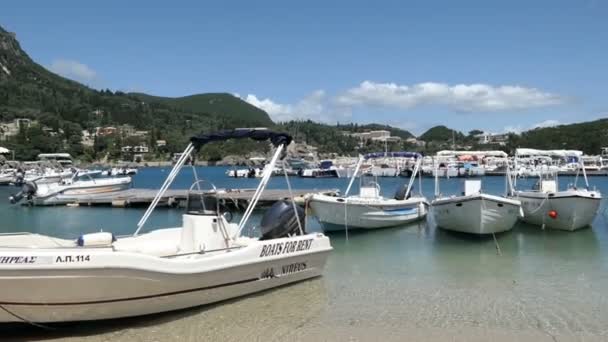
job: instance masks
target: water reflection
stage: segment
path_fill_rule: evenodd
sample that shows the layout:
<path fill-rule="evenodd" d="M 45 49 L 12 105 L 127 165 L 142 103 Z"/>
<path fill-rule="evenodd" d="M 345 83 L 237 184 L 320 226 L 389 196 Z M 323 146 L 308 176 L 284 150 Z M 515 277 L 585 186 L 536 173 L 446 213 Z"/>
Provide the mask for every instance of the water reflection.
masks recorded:
<path fill-rule="evenodd" d="M 492 328 L 531 329 L 601 332 L 608 324 L 608 297 L 604 294 L 608 284 L 608 234 L 605 215 L 598 215 L 591 228 L 572 232 L 554 231 L 518 222 L 512 231 L 496 235 L 499 250 L 491 236 L 480 237 L 446 231 L 435 227 L 431 218 L 400 227 L 367 231 L 336 232 L 330 235 L 334 250 L 330 257 L 323 277 L 217 305 L 152 316 L 97 323 L 59 326 L 58 332 L 36 332 L 36 337 L 85 336 L 92 340 L 120 339 L 125 340 L 224 340 L 229 333 L 237 339 L 281 339 L 288 330 L 297 330 L 303 326 L 348 327 L 353 324 L 390 329 L 402 326 L 404 322 L 423 327 L 458 327 L 476 322 L 477 326 Z M 132 232 L 144 209 L 100 208 L 32 208 L 9 205 L 1 200 L 8 197 L 11 188 L 0 188 L 0 232 L 25 230 L 69 238 L 101 229 L 121 234 Z M 251 188 L 258 184 L 256 179 L 232 179 L 224 176 L 225 168 L 206 168 L 198 173 L 220 187 Z M 175 226 L 181 223 L 181 210 L 160 208 L 151 217 L 148 229 Z M 347 179 L 296 179 L 291 180 L 293 188 L 346 189 Z M 158 169 L 142 169 L 134 181 L 137 187 L 158 187 L 165 174 Z M 504 191 L 504 178 L 486 177 L 483 189 L 499 195 Z M 444 180 L 440 181 L 443 193 L 457 193 L 461 187 L 461 179 Z M 388 196 L 403 179 L 385 178 L 379 181 Z M 604 194 L 608 194 L 608 179 L 598 177 L 590 179 Z M 421 190 L 428 196 L 433 193 L 433 179 L 424 179 Z M 183 188 L 190 185 L 190 178 L 185 174 L 179 177 L 175 186 Z M 308 217 L 307 231 L 321 231 L 317 221 Z M 284 187 L 284 178 L 271 179 L 270 187 Z M 255 212 L 250 227 L 258 226 L 261 213 Z M 599 212 L 607 211 L 605 199 Z M 562 185 L 570 182 L 562 177 Z M 10 333 L 4 328 L 0 333 Z"/>

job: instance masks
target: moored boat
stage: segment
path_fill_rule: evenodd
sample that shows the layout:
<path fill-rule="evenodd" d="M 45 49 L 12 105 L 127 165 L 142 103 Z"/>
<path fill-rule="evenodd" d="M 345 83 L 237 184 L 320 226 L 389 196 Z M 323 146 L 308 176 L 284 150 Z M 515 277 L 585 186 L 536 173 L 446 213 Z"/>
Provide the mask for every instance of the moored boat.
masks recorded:
<path fill-rule="evenodd" d="M 483 193 L 481 187 L 481 180 L 465 180 L 463 195 L 459 196 L 439 196 L 431 202 L 431 209 L 435 222 L 438 227 L 448 230 L 479 235 L 492 234 L 503 232 L 512 229 L 517 220 L 521 215 L 521 204 L 518 200 L 510 199 L 504 197 Z"/>
<path fill-rule="evenodd" d="M 20 202 L 24 197 L 29 205 L 54 205 L 58 202 L 62 204 L 61 197 L 68 197 L 72 199 L 84 198 L 93 195 L 115 192 L 127 189 L 131 186 L 132 180 L 129 176 L 122 177 L 102 178 L 92 178 L 88 173 L 85 179 L 81 178 L 77 172 L 72 178 L 58 182 L 26 182 L 23 186 L 21 191 L 9 198 L 10 202 L 14 204 Z"/>
<path fill-rule="evenodd" d="M 420 155 L 412 154 L 418 161 L 411 176 L 409 184 L 400 186 L 394 198 L 383 197 L 380 193 L 380 187 L 375 177 L 361 176 L 360 181 L 360 193 L 355 196 L 347 196 L 364 158 L 361 158 L 352 177 L 344 196 L 339 197 L 320 194 L 313 194 L 309 199 L 309 204 L 313 214 L 319 221 L 325 231 L 356 229 L 371 229 L 391 227 L 411 222 L 425 218 L 428 210 L 428 202 L 422 195 L 412 196 L 411 192 L 413 183 L 420 170 Z"/>
<path fill-rule="evenodd" d="M 597 213 L 602 197 L 599 191 L 590 189 L 585 169 L 581 161 L 582 151 L 568 151 L 568 155 L 573 155 L 578 158 L 577 162 L 581 166 L 579 170 L 584 175 L 585 187 L 581 188 L 577 187 L 578 173 L 573 185 L 564 190 L 560 190 L 557 172 L 545 172 L 539 171 L 539 179 L 534 189 L 513 191 L 510 197 L 521 201 L 524 213 L 523 221 L 536 225 L 556 229 L 571 231 L 587 227 L 592 223 Z M 557 153 L 552 150 L 545 152 Z"/>
<path fill-rule="evenodd" d="M 180 157 L 132 236 L 116 237 L 107 232 L 86 234 L 74 241 L 35 234 L 10 234 L 0 236 L 0 285 L 3 290 L 0 294 L 0 322 L 56 322 L 94 320 L 135 316 L 181 309 L 215 302 L 256 292 L 321 275 L 328 255 L 332 249 L 328 238 L 320 233 L 306 233 L 304 223 L 304 210 L 291 202 L 279 201 L 264 214 L 260 226 L 260 238 L 240 235 L 269 179 L 271 168 L 262 178 L 249 206 L 239 224 L 230 222 L 216 200 L 200 190 L 198 176 L 189 193 L 187 207 L 180 227 L 159 229 L 139 234 L 160 199 L 176 177 L 189 155 L 206 143 L 234 138 L 252 138 L 256 140 L 270 140 L 277 149 L 270 164 L 275 163 L 291 140 L 291 136 L 262 129 L 240 129 L 196 136 Z"/>

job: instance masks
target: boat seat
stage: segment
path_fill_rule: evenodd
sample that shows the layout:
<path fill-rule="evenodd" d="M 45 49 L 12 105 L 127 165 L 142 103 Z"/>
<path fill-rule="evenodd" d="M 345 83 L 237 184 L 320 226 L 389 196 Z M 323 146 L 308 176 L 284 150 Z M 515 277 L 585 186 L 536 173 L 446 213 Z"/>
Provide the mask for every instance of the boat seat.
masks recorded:
<path fill-rule="evenodd" d="M 120 238 L 113 243 L 113 247 L 115 251 L 138 253 L 153 256 L 166 256 L 178 254 L 179 250 L 178 245 L 180 236 L 181 228 L 174 228 L 172 229 L 166 229 L 155 231 L 135 237 L 128 237 Z"/>

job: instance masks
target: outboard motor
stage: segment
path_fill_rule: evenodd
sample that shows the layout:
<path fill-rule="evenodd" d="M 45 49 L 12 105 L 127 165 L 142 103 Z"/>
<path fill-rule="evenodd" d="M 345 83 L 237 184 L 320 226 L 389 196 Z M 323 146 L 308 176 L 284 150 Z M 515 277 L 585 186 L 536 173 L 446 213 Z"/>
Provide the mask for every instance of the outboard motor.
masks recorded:
<path fill-rule="evenodd" d="M 32 182 L 27 182 L 23 184 L 21 191 L 16 194 L 9 196 L 9 200 L 11 204 L 15 204 L 19 202 L 25 197 L 29 200 L 31 200 L 32 196 L 36 193 L 37 189 L 36 183 Z"/>
<path fill-rule="evenodd" d="M 286 237 L 290 235 L 300 235 L 300 225 L 302 228 L 302 233 L 305 234 L 304 230 L 305 212 L 303 208 L 297 205 L 295 207 L 297 211 L 297 217 L 294 210 L 294 206 L 292 202 L 283 200 L 275 203 L 265 212 L 261 222 L 261 235 L 260 240 L 268 240 L 278 238 Z M 300 224 L 298 224 L 298 217 L 300 220 Z"/>
<path fill-rule="evenodd" d="M 403 184 L 398 187 L 394 197 L 395 200 L 402 200 L 406 199 L 407 185 L 405 184 Z M 410 191 L 410 192 L 407 197 L 408 200 L 411 196 L 411 193 L 413 189 L 413 187 Z"/>

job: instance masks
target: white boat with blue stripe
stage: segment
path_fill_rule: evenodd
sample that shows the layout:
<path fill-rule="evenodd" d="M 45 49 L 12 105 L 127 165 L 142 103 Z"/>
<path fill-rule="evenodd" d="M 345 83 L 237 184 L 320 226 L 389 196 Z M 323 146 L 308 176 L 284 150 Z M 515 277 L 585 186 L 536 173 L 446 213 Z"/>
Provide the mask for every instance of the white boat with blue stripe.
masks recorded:
<path fill-rule="evenodd" d="M 420 155 L 412 152 L 411 157 L 416 160 L 415 166 L 408 184 L 400 185 L 393 199 L 381 196 L 381 190 L 376 177 L 360 176 L 360 190 L 359 195 L 347 196 L 354 181 L 355 177 L 353 176 L 344 196 L 340 197 L 321 194 L 314 194 L 309 199 L 309 205 L 312 210 L 313 215 L 317 217 L 325 231 L 333 231 L 353 229 L 373 229 L 397 226 L 422 219 L 426 217 L 429 205 L 427 199 L 420 194 L 412 195 L 412 188 L 416 175 L 420 175 Z M 365 157 L 361 157 L 354 172 L 356 176 Z"/>

